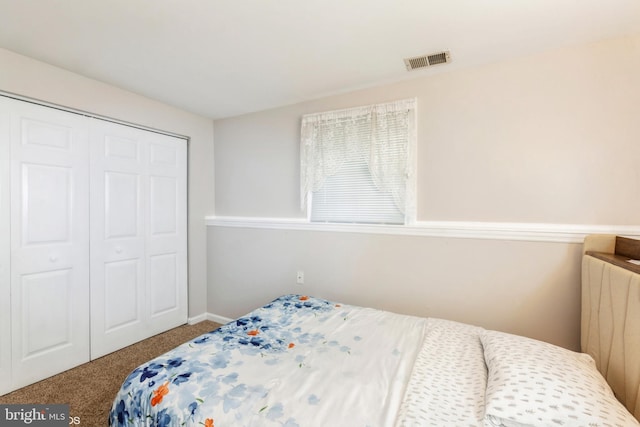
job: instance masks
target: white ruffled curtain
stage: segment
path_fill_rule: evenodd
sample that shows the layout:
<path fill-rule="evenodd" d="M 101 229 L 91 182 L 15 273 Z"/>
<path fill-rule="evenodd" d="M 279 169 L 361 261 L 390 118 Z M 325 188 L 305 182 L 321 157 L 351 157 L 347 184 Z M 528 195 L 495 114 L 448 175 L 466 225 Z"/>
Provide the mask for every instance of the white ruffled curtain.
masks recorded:
<path fill-rule="evenodd" d="M 327 176 L 336 175 L 347 157 L 361 156 L 367 164 L 375 185 L 379 191 L 391 194 L 398 209 L 407 216 L 415 211 L 415 190 L 414 186 L 416 134 L 415 129 L 415 120 L 416 98 L 382 104 L 307 115 L 302 117 L 301 135 L 301 209 L 305 209 L 307 194 L 311 191 L 317 191 L 321 189 Z"/>

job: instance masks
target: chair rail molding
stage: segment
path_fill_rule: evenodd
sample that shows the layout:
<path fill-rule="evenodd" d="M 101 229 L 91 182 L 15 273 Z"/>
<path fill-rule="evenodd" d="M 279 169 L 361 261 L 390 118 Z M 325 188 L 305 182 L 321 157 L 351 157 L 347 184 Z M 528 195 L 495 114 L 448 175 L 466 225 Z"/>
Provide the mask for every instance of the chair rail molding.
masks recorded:
<path fill-rule="evenodd" d="M 220 227 L 251 228 L 263 229 L 361 233 L 437 237 L 525 241 L 570 243 L 581 243 L 586 235 L 593 234 L 614 234 L 629 237 L 640 237 L 640 225 L 610 225 L 498 222 L 446 221 L 418 221 L 410 225 L 379 225 L 359 224 L 311 223 L 305 218 L 277 218 L 255 217 L 225 216 L 209 216 L 204 219 L 207 226 Z"/>

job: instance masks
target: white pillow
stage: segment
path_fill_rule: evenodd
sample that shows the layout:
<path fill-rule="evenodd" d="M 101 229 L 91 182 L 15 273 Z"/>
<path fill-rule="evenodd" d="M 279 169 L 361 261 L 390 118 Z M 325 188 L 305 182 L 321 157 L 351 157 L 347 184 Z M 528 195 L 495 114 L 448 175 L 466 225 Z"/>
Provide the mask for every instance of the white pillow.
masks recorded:
<path fill-rule="evenodd" d="M 636 426 L 640 425 L 616 398 L 605 380 L 597 370 L 593 359 L 585 354 L 573 352 L 550 344 L 519 336 L 493 331 L 483 331 L 481 336 L 488 373 L 486 396 L 485 421 L 488 425 L 512 427 L 529 426 Z"/>

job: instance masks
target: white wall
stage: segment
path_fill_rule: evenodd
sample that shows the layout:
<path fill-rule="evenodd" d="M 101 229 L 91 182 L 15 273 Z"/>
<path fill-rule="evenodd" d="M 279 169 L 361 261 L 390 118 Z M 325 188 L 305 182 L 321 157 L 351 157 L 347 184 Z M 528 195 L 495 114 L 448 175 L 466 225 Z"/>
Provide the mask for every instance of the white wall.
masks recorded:
<path fill-rule="evenodd" d="M 565 49 L 471 69 L 429 76 L 244 116 L 215 121 L 216 137 L 215 152 L 216 216 L 300 218 L 298 191 L 299 125 L 302 114 L 413 97 L 418 97 L 418 221 L 471 221 L 612 226 L 640 225 L 640 121 L 637 114 L 640 95 L 640 35 Z M 420 315 L 444 317 L 523 334 L 578 349 L 579 325 L 580 245 L 573 243 L 543 243 L 425 237 L 387 236 L 305 231 L 248 229 L 211 226 L 208 233 L 209 284 L 208 311 L 233 318 L 284 292 L 299 292 Z M 295 270 L 304 268 L 307 284 L 301 288 L 295 285 Z"/>
<path fill-rule="evenodd" d="M 209 119 L 181 110 L 141 96 L 14 53 L 0 48 L 0 90 L 116 119 L 183 135 L 190 137 L 189 154 L 189 316 L 195 316 L 206 312 L 207 282 L 206 232 L 204 217 L 214 211 L 213 184 L 213 122 Z"/>

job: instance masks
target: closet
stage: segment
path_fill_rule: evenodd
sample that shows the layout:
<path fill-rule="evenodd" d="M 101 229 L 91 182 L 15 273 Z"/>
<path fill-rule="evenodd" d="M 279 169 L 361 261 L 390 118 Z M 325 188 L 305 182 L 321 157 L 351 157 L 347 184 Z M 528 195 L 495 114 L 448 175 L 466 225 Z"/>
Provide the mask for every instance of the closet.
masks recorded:
<path fill-rule="evenodd" d="M 183 139 L 32 103 L 0 96 L 0 395 L 86 362 L 163 331 L 187 323 L 187 142 Z"/>

